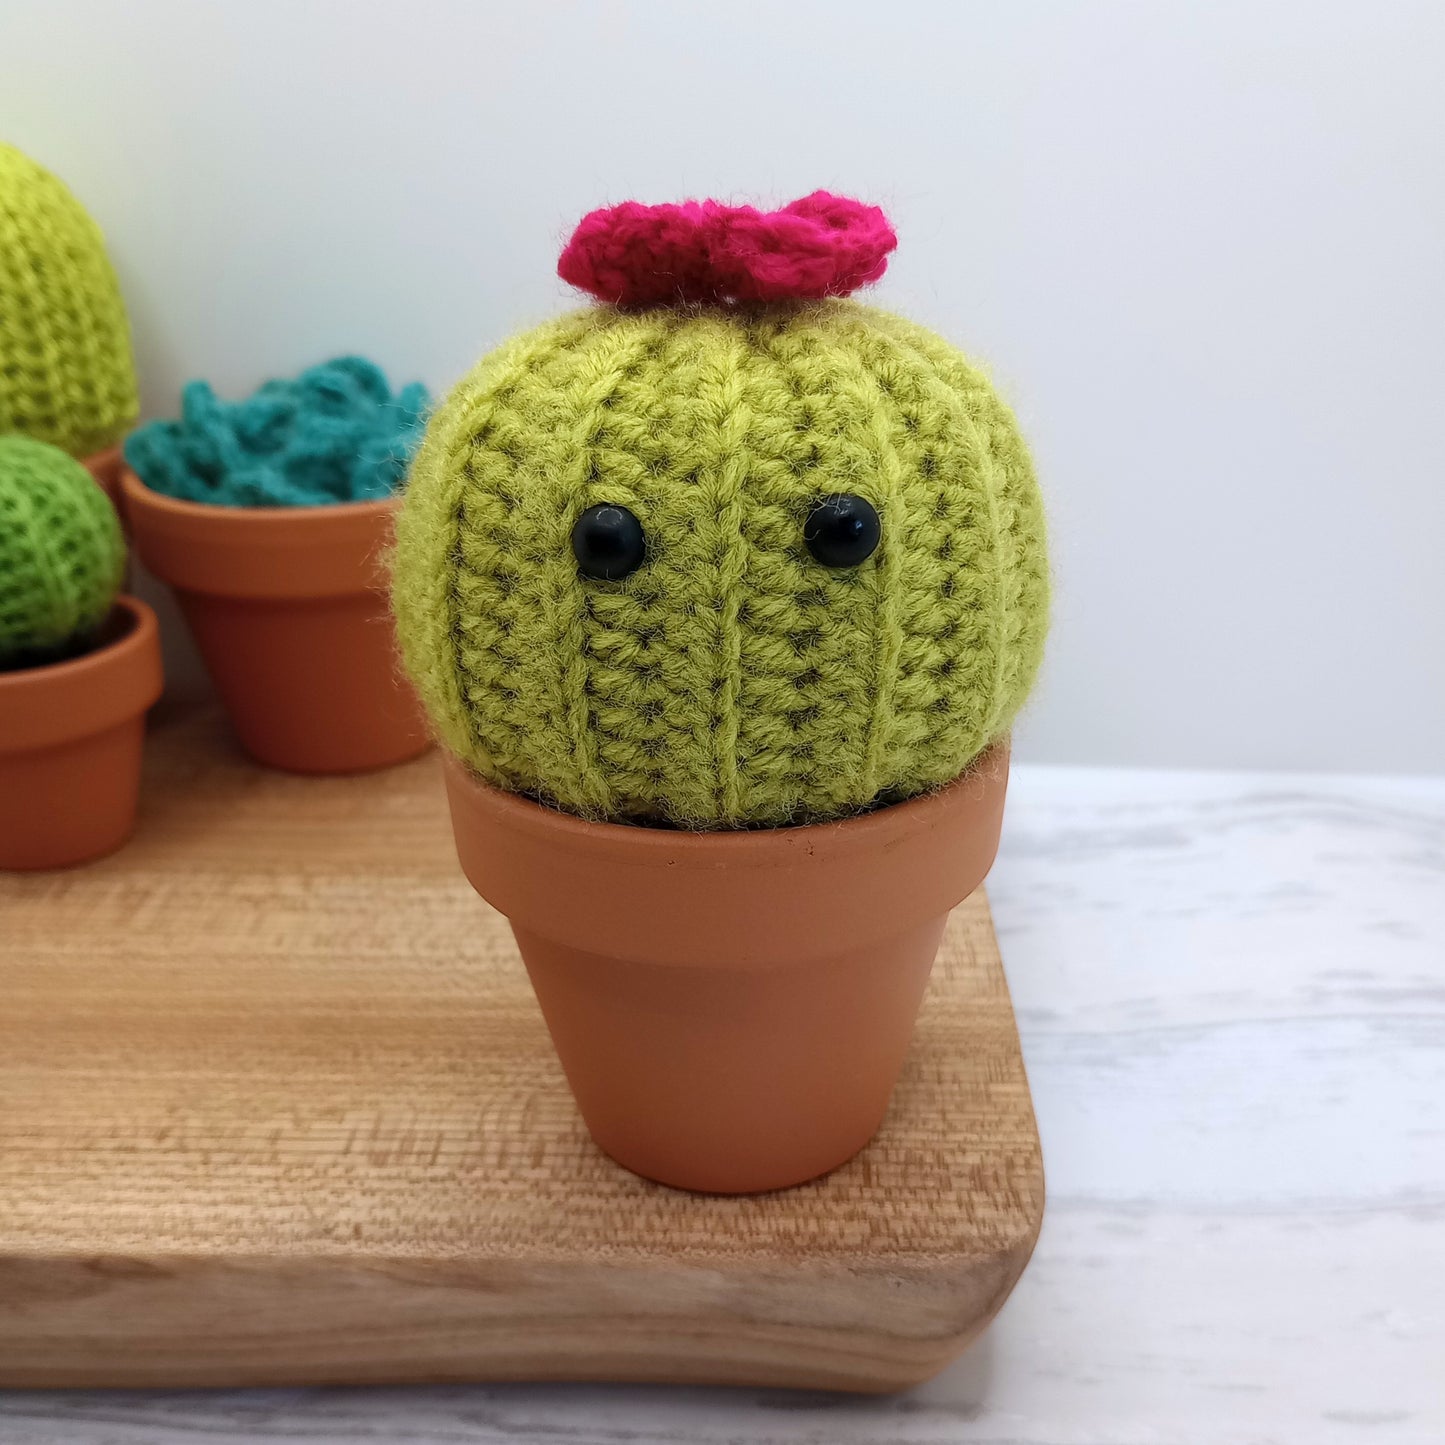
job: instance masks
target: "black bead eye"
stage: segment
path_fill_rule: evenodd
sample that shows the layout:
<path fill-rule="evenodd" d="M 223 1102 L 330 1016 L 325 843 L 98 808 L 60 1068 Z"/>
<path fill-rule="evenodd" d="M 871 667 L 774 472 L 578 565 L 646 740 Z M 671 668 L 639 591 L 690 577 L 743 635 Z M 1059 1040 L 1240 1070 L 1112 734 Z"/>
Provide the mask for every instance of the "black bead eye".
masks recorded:
<path fill-rule="evenodd" d="M 864 498 L 851 494 L 834 494 L 817 503 L 809 514 L 804 527 L 804 542 L 815 560 L 829 568 L 846 568 L 859 565 L 875 552 L 881 538 L 881 523 L 875 508 Z"/>
<path fill-rule="evenodd" d="M 588 578 L 613 581 L 626 577 L 642 565 L 646 554 L 646 538 L 641 524 L 632 512 L 620 505 L 605 503 L 588 508 L 578 517 L 571 534 L 571 545 L 581 573 Z"/>

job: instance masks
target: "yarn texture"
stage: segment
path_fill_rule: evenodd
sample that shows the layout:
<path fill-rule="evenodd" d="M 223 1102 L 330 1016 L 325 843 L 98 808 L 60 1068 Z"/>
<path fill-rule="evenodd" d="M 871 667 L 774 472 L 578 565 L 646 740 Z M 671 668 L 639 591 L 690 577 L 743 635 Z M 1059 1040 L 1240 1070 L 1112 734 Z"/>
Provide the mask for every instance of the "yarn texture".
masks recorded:
<path fill-rule="evenodd" d="M 390 496 L 401 483 L 422 434 L 429 399 L 425 387 L 415 382 L 393 395 L 383 371 L 367 359 L 347 355 L 310 368 L 292 380 L 269 380 L 250 398 L 233 404 L 220 400 L 206 381 L 192 381 L 183 389 L 181 418 L 151 422 L 128 437 L 123 454 L 138 477 L 152 490 L 186 501 L 236 507 L 311 506 L 374 500 Z"/>
<path fill-rule="evenodd" d="M 603 301 L 627 307 L 718 301 L 768 302 L 843 296 L 881 277 L 898 240 L 881 209 L 820 190 L 772 213 L 710 200 L 648 206 L 632 202 L 592 212 L 582 220 L 560 258 L 557 271 L 563 279 Z"/>
<path fill-rule="evenodd" d="M 1030 459 L 1014 419 L 982 372 L 931 331 L 854 301 L 789 301 L 763 306 L 580 310 L 519 336 L 484 358 L 439 407 L 416 460 L 398 525 L 393 598 L 405 663 L 445 745 L 487 780 L 592 819 L 662 821 L 695 829 L 821 821 L 911 796 L 953 779 L 1008 729 L 1038 670 L 1047 626 L 1048 584 L 1043 513 Z M 630 510 L 646 532 L 646 561 L 619 581 L 582 577 L 569 538 L 581 513 L 602 503 Z M 819 500 L 843 494 L 866 499 L 882 524 L 878 548 L 856 567 L 822 566 L 806 548 L 803 529 Z"/>
<path fill-rule="evenodd" d="M 17 435 L 0 437 L 0 669 L 47 663 L 83 650 L 110 610 L 121 585 L 126 553 L 116 513 L 85 467 L 58 447 Z"/>
<path fill-rule="evenodd" d="M 79 458 L 114 445 L 134 422 L 139 406 L 127 316 L 100 230 L 61 181 L 15 148 L 0 143 L 0 434 L 16 432 L 56 445 Z"/>

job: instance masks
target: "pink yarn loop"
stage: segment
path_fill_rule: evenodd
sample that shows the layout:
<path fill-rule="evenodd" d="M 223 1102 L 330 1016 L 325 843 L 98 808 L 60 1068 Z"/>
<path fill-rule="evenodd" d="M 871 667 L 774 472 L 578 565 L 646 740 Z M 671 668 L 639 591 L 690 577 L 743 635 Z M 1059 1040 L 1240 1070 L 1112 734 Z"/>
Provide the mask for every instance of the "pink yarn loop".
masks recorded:
<path fill-rule="evenodd" d="M 882 276 L 898 238 L 881 209 L 820 190 L 771 213 L 710 200 L 654 205 L 629 202 L 591 212 L 579 224 L 559 259 L 558 274 L 566 281 L 608 303 L 630 308 L 693 302 L 765 302 L 845 296 Z"/>

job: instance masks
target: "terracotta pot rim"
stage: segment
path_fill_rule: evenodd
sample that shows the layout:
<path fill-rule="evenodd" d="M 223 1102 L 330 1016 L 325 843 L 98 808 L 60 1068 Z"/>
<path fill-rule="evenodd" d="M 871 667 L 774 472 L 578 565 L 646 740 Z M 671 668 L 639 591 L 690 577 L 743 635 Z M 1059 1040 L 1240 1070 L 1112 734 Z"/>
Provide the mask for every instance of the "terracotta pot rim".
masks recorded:
<path fill-rule="evenodd" d="M 88 454 L 78 459 L 94 475 L 98 472 L 118 474 L 124 468 L 123 449 L 119 442 L 113 445 Z"/>
<path fill-rule="evenodd" d="M 115 510 L 124 528 L 128 528 L 121 485 L 121 478 L 125 464 L 121 445 L 117 444 L 84 457 L 81 461 L 96 483 L 105 493 Z"/>
<path fill-rule="evenodd" d="M 589 820 L 527 796 L 503 789 L 483 778 L 449 752 L 444 758 L 446 768 L 472 789 L 500 824 L 529 833 L 550 835 L 557 843 L 588 847 L 606 838 L 608 845 L 631 850 L 638 854 L 693 855 L 710 867 L 720 860 L 711 855 L 766 852 L 773 841 L 790 854 L 825 844 L 832 853 L 852 844 L 866 849 L 887 838 L 905 836 L 928 823 L 930 815 L 947 810 L 950 803 L 976 791 L 974 785 L 986 775 L 994 775 L 1009 758 L 1010 740 L 1006 737 L 987 746 L 956 778 L 906 800 L 828 821 L 763 827 L 693 830 L 628 822 Z"/>
<path fill-rule="evenodd" d="M 342 502 L 305 506 L 233 506 L 175 498 L 149 487 L 129 465 L 125 464 L 121 472 L 122 484 L 127 494 L 156 510 L 198 522 L 243 521 L 253 526 L 262 527 L 289 522 L 305 526 L 313 522 L 367 518 L 395 512 L 401 498 L 400 491 L 387 498 L 353 502 Z"/>
<path fill-rule="evenodd" d="M 873 946 L 897 930 L 938 920 L 979 885 L 993 860 L 1007 787 L 1008 743 L 1002 739 L 950 784 L 919 797 L 837 822 L 737 831 L 694 832 L 582 820 L 484 783 L 449 756 L 445 776 L 459 861 L 475 891 L 511 920 L 518 935 L 536 934 L 580 951 L 643 961 L 734 968 L 771 967 Z"/>
<path fill-rule="evenodd" d="M 77 676 L 113 666 L 117 659 L 142 648 L 158 626 L 153 610 L 141 600 L 128 594 L 118 594 L 110 616 L 121 615 L 121 627 L 117 634 L 93 649 L 77 656 L 0 673 L 0 696 L 10 690 L 11 695 L 28 686 L 41 687 L 58 678 Z"/>
<path fill-rule="evenodd" d="M 128 466 L 119 478 L 123 506 L 140 558 L 160 579 L 183 591 L 268 603 L 303 603 L 382 592 L 386 583 L 380 558 L 388 547 L 400 497 L 308 507 L 233 507 L 179 500 L 150 489 Z"/>
<path fill-rule="evenodd" d="M 17 752 L 61 743 L 102 731 L 142 712 L 158 699 L 162 685 L 158 621 L 152 609 L 138 598 L 122 593 L 116 600 L 111 616 L 120 619 L 117 635 L 81 656 L 0 674 L 0 751 Z"/>

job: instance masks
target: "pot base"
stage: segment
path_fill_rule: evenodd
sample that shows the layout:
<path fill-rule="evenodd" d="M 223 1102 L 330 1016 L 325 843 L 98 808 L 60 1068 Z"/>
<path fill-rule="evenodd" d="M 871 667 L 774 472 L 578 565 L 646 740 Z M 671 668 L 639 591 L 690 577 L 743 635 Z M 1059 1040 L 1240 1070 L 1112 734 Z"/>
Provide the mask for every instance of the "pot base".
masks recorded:
<path fill-rule="evenodd" d="M 88 863 L 113 853 L 129 839 L 135 827 L 145 729 L 145 717 L 139 716 L 100 733 L 15 757 L 0 756 L 0 870 L 50 870 Z"/>
<path fill-rule="evenodd" d="M 173 711 L 151 726 L 145 827 L 102 868 L 0 879 L 0 1386 L 190 1387 L 581 1379 L 883 1391 L 914 1385 L 942 1368 L 993 1316 L 1026 1263 L 1044 1206 L 1039 1146 L 1008 993 L 982 893 L 952 913 L 893 1104 L 873 1146 L 814 1185 L 741 1199 L 666 1190 L 616 1166 L 594 1146 L 578 1116 L 505 920 L 481 903 L 458 870 L 434 758 L 358 778 L 327 780 L 259 772 L 233 750 L 219 714 Z"/>
<path fill-rule="evenodd" d="M 982 882 L 997 849 L 1008 771 L 1007 745 L 987 750 L 966 773 L 935 792 L 842 821 L 791 828 L 702 833 L 587 822 L 489 786 L 452 758 L 444 766 L 459 859 L 475 889 L 509 919 L 582 1115 L 602 1148 L 643 1177 L 685 1189 L 738 1194 L 776 1190 L 814 1178 L 854 1156 L 878 1128 L 906 1056 L 913 1024 L 949 911 Z"/>
<path fill-rule="evenodd" d="M 613 1160 L 645 1178 L 677 1188 L 708 1193 L 754 1193 L 782 1189 L 821 1177 L 849 1160 L 867 1145 L 881 1125 L 947 921 L 944 915 L 891 942 L 894 966 L 880 971 L 872 950 L 753 973 L 706 972 L 579 953 L 515 928 L 516 939 L 577 1103 L 595 1141 Z M 744 1058 L 738 1058 L 738 1038 L 746 1039 Z"/>
<path fill-rule="evenodd" d="M 245 752 L 264 765 L 300 774 L 347 774 L 394 766 L 430 749 L 431 739 L 417 699 L 394 665 L 389 620 L 370 595 L 274 603 L 211 596 L 175 589 L 179 604 Z"/>
<path fill-rule="evenodd" d="M 86 863 L 116 851 L 129 837 L 136 822 L 146 711 L 159 698 L 163 681 L 158 627 L 152 610 L 135 598 L 120 596 L 93 649 L 63 662 L 0 673 L 0 870 L 44 870 Z"/>

